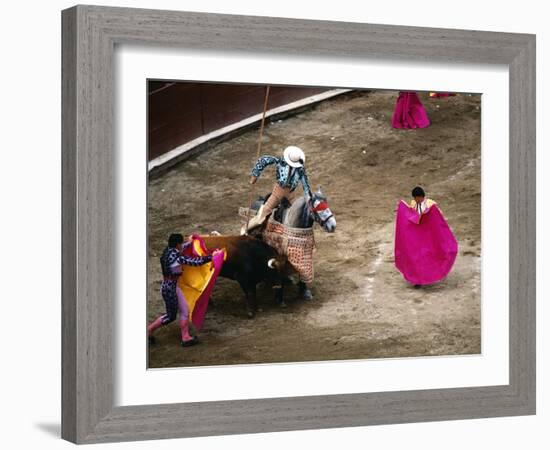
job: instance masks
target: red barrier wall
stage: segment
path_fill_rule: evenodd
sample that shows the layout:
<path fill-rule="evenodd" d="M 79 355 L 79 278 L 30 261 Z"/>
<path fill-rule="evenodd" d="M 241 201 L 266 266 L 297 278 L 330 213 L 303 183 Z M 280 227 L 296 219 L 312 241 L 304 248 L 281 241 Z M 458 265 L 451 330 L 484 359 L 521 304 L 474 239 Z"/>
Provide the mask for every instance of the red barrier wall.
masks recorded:
<path fill-rule="evenodd" d="M 148 161 L 202 135 L 262 112 L 265 93 L 265 85 L 246 85 L 148 81 Z M 326 88 L 288 87 L 280 86 L 270 88 L 268 110 L 280 106 L 326 91 Z"/>

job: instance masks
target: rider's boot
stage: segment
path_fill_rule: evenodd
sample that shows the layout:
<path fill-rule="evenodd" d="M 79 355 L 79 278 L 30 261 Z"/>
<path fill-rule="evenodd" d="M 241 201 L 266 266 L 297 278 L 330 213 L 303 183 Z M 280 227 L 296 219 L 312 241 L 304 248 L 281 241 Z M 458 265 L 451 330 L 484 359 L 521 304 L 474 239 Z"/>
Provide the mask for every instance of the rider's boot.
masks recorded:
<path fill-rule="evenodd" d="M 246 224 L 245 223 L 241 229 L 241 235 L 245 234 L 249 231 L 261 225 L 264 221 L 266 217 L 265 213 L 264 212 L 264 206 L 266 205 L 261 205 L 258 211 L 255 216 L 251 218 L 248 222 L 248 228 Z"/>

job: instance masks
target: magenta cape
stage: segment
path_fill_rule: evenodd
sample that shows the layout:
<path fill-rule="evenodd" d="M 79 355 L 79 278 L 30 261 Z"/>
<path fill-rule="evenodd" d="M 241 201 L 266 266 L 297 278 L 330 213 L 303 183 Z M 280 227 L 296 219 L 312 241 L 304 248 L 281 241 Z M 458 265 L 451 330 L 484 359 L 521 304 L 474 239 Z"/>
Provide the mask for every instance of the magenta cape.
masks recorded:
<path fill-rule="evenodd" d="M 423 105 L 415 92 L 399 92 L 399 93 L 392 119 L 392 128 L 404 128 L 408 129 L 421 128 L 429 127 L 430 123 L 428 117 Z"/>
<path fill-rule="evenodd" d="M 447 276 L 454 264 L 458 249 L 458 244 L 449 226 L 436 205 L 431 206 L 424 214 L 420 215 L 402 201 L 398 205 L 397 210 L 395 236 L 395 264 L 397 268 L 410 283 L 421 285 L 435 283 Z"/>

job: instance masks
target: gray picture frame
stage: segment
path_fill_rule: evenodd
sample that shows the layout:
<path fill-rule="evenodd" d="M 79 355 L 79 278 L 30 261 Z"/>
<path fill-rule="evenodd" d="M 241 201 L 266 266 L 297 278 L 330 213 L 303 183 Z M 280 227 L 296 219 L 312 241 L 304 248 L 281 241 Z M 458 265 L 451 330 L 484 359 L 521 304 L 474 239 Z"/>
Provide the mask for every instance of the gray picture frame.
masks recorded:
<path fill-rule="evenodd" d="M 62 12 L 62 396 L 62 438 L 77 443 L 89 443 L 358 426 L 397 423 L 535 414 L 535 35 L 350 23 L 88 6 L 76 6 Z M 115 407 L 113 400 L 113 324 L 115 272 L 113 222 L 115 204 L 113 163 L 116 157 L 113 130 L 114 75 L 113 56 L 115 45 L 130 43 L 201 50 L 254 51 L 272 55 L 312 55 L 336 58 L 377 58 L 420 61 L 503 64 L 509 67 L 510 104 L 509 141 L 510 270 L 509 287 L 509 384 L 497 386 L 315 396 Z"/>

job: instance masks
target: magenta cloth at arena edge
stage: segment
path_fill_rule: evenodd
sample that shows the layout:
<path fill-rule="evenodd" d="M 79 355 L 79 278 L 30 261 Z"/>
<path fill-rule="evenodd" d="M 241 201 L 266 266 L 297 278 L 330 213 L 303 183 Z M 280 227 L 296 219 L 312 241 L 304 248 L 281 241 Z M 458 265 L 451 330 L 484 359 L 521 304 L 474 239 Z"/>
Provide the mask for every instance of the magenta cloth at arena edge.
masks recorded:
<path fill-rule="evenodd" d="M 399 93 L 392 119 L 392 128 L 399 128 L 412 129 L 419 128 L 425 128 L 429 126 L 430 122 L 427 113 L 416 92 L 399 92 Z"/>

